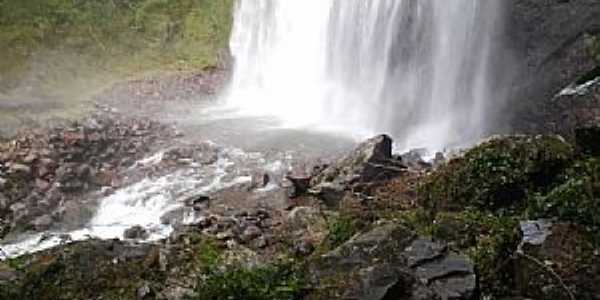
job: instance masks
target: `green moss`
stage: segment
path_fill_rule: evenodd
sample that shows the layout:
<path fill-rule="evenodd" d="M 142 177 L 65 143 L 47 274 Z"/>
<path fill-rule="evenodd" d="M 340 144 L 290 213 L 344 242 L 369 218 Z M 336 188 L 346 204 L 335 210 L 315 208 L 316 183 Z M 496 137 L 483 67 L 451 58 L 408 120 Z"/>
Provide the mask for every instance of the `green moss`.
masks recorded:
<path fill-rule="evenodd" d="M 203 240 L 196 249 L 197 249 L 199 263 L 206 268 L 211 268 L 219 263 L 221 258 L 222 250 L 218 247 L 214 241 L 208 240 Z"/>
<path fill-rule="evenodd" d="M 165 274 L 156 268 L 157 263 L 150 263 L 148 259 L 157 257 L 152 247 L 136 248 L 130 248 L 126 245 L 108 242 L 92 241 L 72 244 L 53 253 L 51 251 L 28 256 L 12 261 L 18 268 L 19 279 L 9 286 L 4 286 L 16 297 L 12 299 L 50 299 L 54 300 L 67 299 L 131 299 L 135 297 L 136 290 L 146 282 L 162 283 L 165 279 Z M 115 250 L 121 248 L 123 256 L 116 254 L 121 250 Z M 125 258 L 124 253 L 128 253 L 129 257 Z"/>
<path fill-rule="evenodd" d="M 594 231 L 600 230 L 600 159 L 596 158 L 591 158 L 574 164 L 566 173 L 564 183 L 545 195 L 536 195 L 531 203 L 530 210 L 530 214 L 534 217 L 557 218 L 564 221 L 569 221 L 588 226 Z"/>
<path fill-rule="evenodd" d="M 571 146 L 558 137 L 552 136 L 515 136 L 490 140 L 466 152 L 464 156 L 453 160 L 436 172 L 426 178 L 419 188 L 419 199 L 427 209 L 434 212 L 447 210 L 458 211 L 468 207 L 501 213 L 510 213 L 524 207 L 527 196 L 537 192 L 543 192 L 549 189 L 557 183 L 557 177 L 573 158 L 573 151 Z"/>
<path fill-rule="evenodd" d="M 392 214 L 387 214 L 387 219 L 393 220 L 405 226 L 411 230 L 423 236 L 432 236 L 435 229 L 435 225 L 431 216 L 428 212 L 426 212 L 423 208 L 411 209 L 413 210 L 398 211 Z"/>
<path fill-rule="evenodd" d="M 347 216 L 336 216 L 338 217 L 333 217 L 328 220 L 328 231 L 327 242 L 329 243 L 330 249 L 336 248 L 354 236 L 359 230 L 359 224 L 357 224 L 357 220 Z"/>
<path fill-rule="evenodd" d="M 272 299 L 276 300 L 299 299 L 304 285 L 302 273 L 293 261 L 285 261 L 274 264 L 250 269 L 246 268 L 234 268 L 223 271 L 215 269 L 204 275 L 204 278 L 196 290 L 196 296 L 191 299 L 201 300 L 224 299 L 264 300 L 268 300 Z"/>

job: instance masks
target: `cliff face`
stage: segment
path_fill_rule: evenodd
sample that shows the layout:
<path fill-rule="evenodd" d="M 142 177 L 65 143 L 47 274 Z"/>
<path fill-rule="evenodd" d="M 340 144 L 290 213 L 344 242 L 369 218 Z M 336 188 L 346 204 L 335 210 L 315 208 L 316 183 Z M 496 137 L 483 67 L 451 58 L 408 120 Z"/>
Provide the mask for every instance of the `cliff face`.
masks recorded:
<path fill-rule="evenodd" d="M 548 130 L 546 123 L 546 107 L 557 93 L 569 85 L 587 75 L 599 65 L 597 45 L 600 35 L 600 1 L 594 0 L 511 0 L 508 15 L 507 43 L 518 64 L 512 85 L 509 106 L 514 113 L 510 122 L 516 132 L 543 132 Z"/>

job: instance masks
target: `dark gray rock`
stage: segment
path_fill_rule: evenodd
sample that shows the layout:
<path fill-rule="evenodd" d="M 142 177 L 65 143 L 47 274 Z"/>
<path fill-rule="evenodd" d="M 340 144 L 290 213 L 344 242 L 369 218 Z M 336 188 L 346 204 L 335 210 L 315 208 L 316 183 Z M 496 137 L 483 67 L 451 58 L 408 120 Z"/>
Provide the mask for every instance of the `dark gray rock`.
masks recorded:
<path fill-rule="evenodd" d="M 292 185 L 288 193 L 291 199 L 292 198 L 299 197 L 307 192 L 310 186 L 311 178 L 310 176 L 297 176 L 289 175 L 285 177 Z"/>
<path fill-rule="evenodd" d="M 335 182 L 344 184 L 348 184 L 359 181 L 365 182 L 381 178 L 381 171 L 376 165 L 388 163 L 392 158 L 392 139 L 386 135 L 381 135 L 370 139 L 360 144 L 356 149 L 336 163 L 330 166 L 312 179 L 312 185 L 317 186 L 321 184 Z"/>
<path fill-rule="evenodd" d="M 326 201 L 327 205 L 332 207 L 336 207 L 339 201 L 344 197 L 346 191 L 350 185 L 388 179 L 392 178 L 404 173 L 406 168 L 398 160 L 393 158 L 392 153 L 392 141 L 390 137 L 386 135 L 381 135 L 368 140 L 361 144 L 352 152 L 334 164 L 329 166 L 318 174 L 312 177 L 310 193 L 317 196 Z"/>
<path fill-rule="evenodd" d="M 124 237 L 127 239 L 135 239 L 144 240 L 148 238 L 149 234 L 146 229 L 141 226 L 137 225 L 123 231 L 125 232 L 124 233 Z"/>
<path fill-rule="evenodd" d="M 373 300 L 387 299 L 476 299 L 478 292 L 477 278 L 472 261 L 464 255 L 449 251 L 445 244 L 418 237 L 403 226 L 385 222 L 369 232 L 357 236 L 336 249 L 314 260 L 309 267 L 314 285 L 327 284 L 331 288 L 323 295 L 317 297 Z"/>
<path fill-rule="evenodd" d="M 188 207 L 192 208 L 196 211 L 200 211 L 204 210 L 209 207 L 210 203 L 210 197 L 205 195 L 195 195 L 184 200 L 184 204 Z"/>

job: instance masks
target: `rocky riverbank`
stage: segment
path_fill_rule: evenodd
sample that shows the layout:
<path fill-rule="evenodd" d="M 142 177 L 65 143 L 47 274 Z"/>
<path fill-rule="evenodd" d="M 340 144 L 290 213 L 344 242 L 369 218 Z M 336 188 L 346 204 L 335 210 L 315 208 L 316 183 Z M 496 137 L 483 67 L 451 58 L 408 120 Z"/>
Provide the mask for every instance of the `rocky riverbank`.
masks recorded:
<path fill-rule="evenodd" d="M 599 221 L 598 158 L 585 138 L 574 146 L 557 136 L 510 136 L 493 138 L 446 162 L 440 158 L 435 165 L 417 159 L 415 155 L 392 156 L 390 138 L 379 136 L 364 143 L 335 163 L 314 168 L 311 174 L 299 176 L 288 173 L 288 206 L 217 211 L 210 207 L 220 196 L 191 198 L 188 205 L 203 216 L 176 228 L 167 239 L 154 243 L 139 243 L 144 237 L 143 230 L 132 230 L 128 240 L 88 240 L 5 261 L 0 264 L 0 287 L 4 299 L 185 299 L 434 299 L 479 299 L 483 297 L 522 299 L 598 299 L 597 285 L 600 265 Z M 262 176 L 253 183 L 264 187 L 270 179 Z M 237 192 L 249 191 L 236 187 Z"/>

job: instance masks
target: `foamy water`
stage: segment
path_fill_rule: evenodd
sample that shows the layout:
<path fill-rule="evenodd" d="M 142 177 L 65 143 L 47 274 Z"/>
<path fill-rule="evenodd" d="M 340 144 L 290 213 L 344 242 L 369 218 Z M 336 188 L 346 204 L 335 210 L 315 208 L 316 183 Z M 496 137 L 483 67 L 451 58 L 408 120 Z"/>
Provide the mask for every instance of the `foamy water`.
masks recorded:
<path fill-rule="evenodd" d="M 51 248 L 61 244 L 94 238 L 103 239 L 123 239 L 125 230 L 138 225 L 146 229 L 149 235 L 145 242 L 151 242 L 166 238 L 173 230 L 173 226 L 161 223 L 161 217 L 167 213 L 184 207 L 184 200 L 190 196 L 202 194 L 210 194 L 240 184 L 248 183 L 253 179 L 249 175 L 252 171 L 261 170 L 275 176 L 281 176 L 289 167 L 289 162 L 285 157 L 281 160 L 270 161 L 258 153 L 247 153 L 239 149 L 221 149 L 217 161 L 210 165 L 202 165 L 194 164 L 158 178 L 146 178 L 129 186 L 120 189 L 100 200 L 98 208 L 92 219 L 82 228 L 68 232 L 60 231 L 53 231 L 23 236 L 15 242 L 0 245 L 0 259 L 18 256 Z M 160 163 L 163 156 L 162 152 L 139 161 L 135 164 L 139 167 Z M 195 222 L 193 211 L 189 208 L 188 215 L 183 218 L 183 224 Z M 273 182 L 266 187 L 255 192 L 263 192 L 278 188 Z"/>

